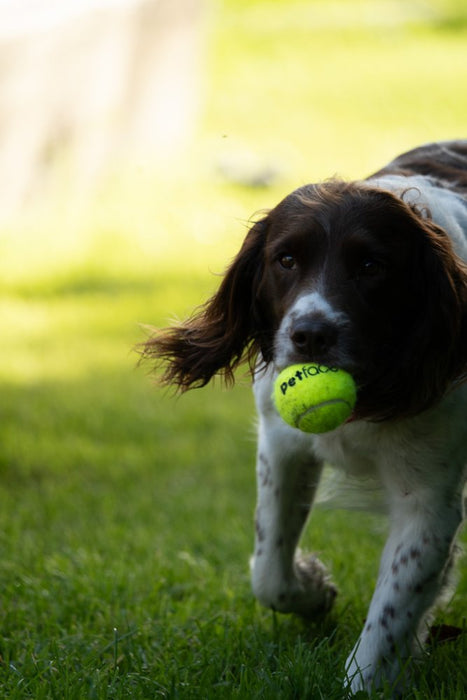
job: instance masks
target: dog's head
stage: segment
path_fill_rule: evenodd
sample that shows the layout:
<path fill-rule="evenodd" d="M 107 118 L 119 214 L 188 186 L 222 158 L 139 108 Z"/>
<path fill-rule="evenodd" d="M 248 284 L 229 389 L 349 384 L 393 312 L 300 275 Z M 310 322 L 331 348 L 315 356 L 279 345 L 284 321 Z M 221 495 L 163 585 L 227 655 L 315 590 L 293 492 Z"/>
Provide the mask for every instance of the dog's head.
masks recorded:
<path fill-rule="evenodd" d="M 258 351 L 266 364 L 273 362 L 279 369 L 296 362 L 312 362 L 341 367 L 353 374 L 359 389 L 356 416 L 376 420 L 415 414 L 440 399 L 452 383 L 463 378 L 467 360 L 467 272 L 462 262 L 455 256 L 448 235 L 423 214 L 389 192 L 366 184 L 332 182 L 297 189 L 251 228 L 242 247 L 225 276 L 217 293 L 184 324 L 157 333 L 144 345 L 144 356 L 168 360 L 164 380 L 185 389 L 206 384 L 215 373 L 222 373 L 231 380 L 236 366 L 246 358 L 252 368 Z"/>

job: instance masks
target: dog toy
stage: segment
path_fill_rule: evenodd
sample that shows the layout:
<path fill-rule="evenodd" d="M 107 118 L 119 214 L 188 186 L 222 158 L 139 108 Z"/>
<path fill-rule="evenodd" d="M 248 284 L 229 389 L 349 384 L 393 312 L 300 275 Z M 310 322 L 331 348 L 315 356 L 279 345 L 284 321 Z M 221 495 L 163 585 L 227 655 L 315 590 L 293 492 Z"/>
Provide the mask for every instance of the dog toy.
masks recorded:
<path fill-rule="evenodd" d="M 350 417 L 356 402 L 356 385 L 351 375 L 342 369 L 328 367 L 316 364 L 294 364 L 281 371 L 275 382 L 273 396 L 276 407 L 282 419 L 291 426 L 308 433 L 324 433 L 335 429 Z"/>

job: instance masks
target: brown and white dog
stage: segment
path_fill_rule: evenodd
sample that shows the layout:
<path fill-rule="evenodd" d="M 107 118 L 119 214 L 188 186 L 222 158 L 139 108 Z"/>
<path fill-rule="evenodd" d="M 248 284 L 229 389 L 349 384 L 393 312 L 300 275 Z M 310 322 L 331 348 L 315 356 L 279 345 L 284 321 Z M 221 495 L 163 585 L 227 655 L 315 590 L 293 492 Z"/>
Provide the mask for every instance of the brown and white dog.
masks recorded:
<path fill-rule="evenodd" d="M 372 476 L 384 487 L 391 529 L 381 559 L 378 579 L 363 631 L 346 663 L 346 683 L 352 692 L 377 687 L 386 681 L 396 687 L 400 682 L 405 659 L 416 651 L 426 632 L 427 616 L 445 586 L 454 558 L 456 535 L 464 516 L 463 492 L 467 459 L 467 189 L 467 140 L 424 145 L 399 157 L 369 179 L 355 182 L 332 181 L 298 188 L 253 226 L 215 295 L 185 323 L 153 334 L 143 348 L 144 357 L 167 363 L 163 381 L 177 385 L 182 390 L 204 385 L 218 372 L 231 381 L 237 364 L 247 359 L 252 370 L 259 421 L 257 464 L 258 493 L 255 552 L 251 563 L 253 591 L 261 603 L 276 610 L 314 616 L 330 609 L 337 592 L 321 562 L 312 555 L 303 555 L 296 548 L 315 495 L 325 461 L 353 475 Z M 353 419 L 330 433 L 310 436 L 287 426 L 279 417 L 271 399 L 273 382 L 279 371 L 291 364 L 315 362 L 345 369 L 354 376 L 359 390 Z"/>

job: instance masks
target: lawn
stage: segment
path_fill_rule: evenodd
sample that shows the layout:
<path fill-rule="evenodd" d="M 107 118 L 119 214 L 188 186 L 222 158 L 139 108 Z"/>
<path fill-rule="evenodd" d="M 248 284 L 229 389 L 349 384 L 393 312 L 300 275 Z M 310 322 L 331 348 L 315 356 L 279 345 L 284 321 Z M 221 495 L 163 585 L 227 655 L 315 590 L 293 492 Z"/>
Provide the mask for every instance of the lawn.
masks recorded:
<path fill-rule="evenodd" d="M 378 514 L 317 508 L 303 543 L 317 552 L 329 566 L 341 592 L 328 620 L 313 624 L 260 609 L 249 592 L 248 561 L 253 542 L 255 440 L 253 403 L 247 378 L 241 375 L 234 391 L 215 385 L 177 398 L 155 386 L 132 347 L 146 336 L 141 324 L 164 324 L 200 304 L 219 282 L 217 275 L 236 251 L 252 215 L 304 182 L 334 175 L 362 177 L 399 152 L 425 141 L 466 135 L 467 85 L 467 24 L 454 14 L 461 3 L 425 2 L 218 0 L 211 2 L 207 32 L 205 97 L 195 145 L 168 176 L 134 172 L 112 179 L 78 215 L 68 214 L 66 194 L 49 200 L 16 225 L 0 232 L 0 396 L 0 696 L 7 698 L 319 698 L 340 699 L 343 664 L 364 620 L 385 535 L 385 520 Z M 416 684 L 407 699 L 461 700 L 467 693 L 467 572 L 463 558 L 458 590 L 436 621 L 465 628 L 459 640 L 433 646 L 419 665 Z M 252 174 L 273 171 L 272 183 L 253 186 Z"/>

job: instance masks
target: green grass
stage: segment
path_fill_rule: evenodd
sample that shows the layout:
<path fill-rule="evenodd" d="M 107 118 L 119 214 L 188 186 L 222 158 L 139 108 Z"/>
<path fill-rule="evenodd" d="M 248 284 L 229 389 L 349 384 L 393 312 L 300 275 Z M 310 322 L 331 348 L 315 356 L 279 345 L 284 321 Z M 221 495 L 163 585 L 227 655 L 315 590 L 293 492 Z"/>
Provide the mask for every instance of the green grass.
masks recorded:
<path fill-rule="evenodd" d="M 140 323 L 164 324 L 174 315 L 184 316 L 216 287 L 219 273 L 243 239 L 249 217 L 304 181 L 335 174 L 362 176 L 401 150 L 423 141 L 460 135 L 465 131 L 467 60 L 467 31 L 451 1 L 446 23 L 431 13 L 443 3 L 428 3 L 415 18 L 405 14 L 411 3 L 393 3 L 390 26 L 371 20 L 376 3 L 314 2 L 217 2 L 211 18 L 206 104 L 197 139 L 184 165 L 163 177 L 132 172 L 107 184 L 88 207 L 70 212 L 66 193 L 43 202 L 0 236 L 0 504 L 0 696 L 7 698 L 341 698 L 343 663 L 361 628 L 376 574 L 386 526 L 379 516 L 317 509 L 303 543 L 327 561 L 341 592 L 330 619 L 312 625 L 260 609 L 250 594 L 248 563 L 253 537 L 255 439 L 253 402 L 246 378 L 231 393 L 217 385 L 176 399 L 154 386 L 131 347 L 145 336 Z M 455 642 L 436 645 L 419 666 L 417 682 L 406 698 L 462 699 L 466 694 L 467 634 Z M 257 189 L 226 181 L 217 170 L 218 161 L 243 152 L 257 164 L 276 163 L 281 174 L 271 187 Z M 437 621 L 465 627 L 467 584 L 464 561 L 459 588 Z"/>

